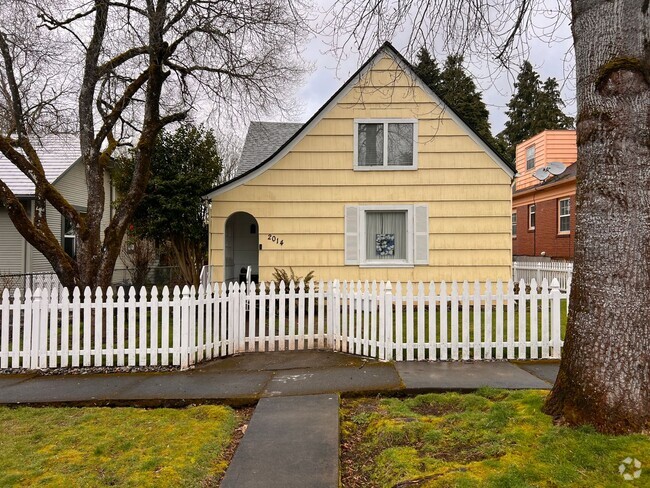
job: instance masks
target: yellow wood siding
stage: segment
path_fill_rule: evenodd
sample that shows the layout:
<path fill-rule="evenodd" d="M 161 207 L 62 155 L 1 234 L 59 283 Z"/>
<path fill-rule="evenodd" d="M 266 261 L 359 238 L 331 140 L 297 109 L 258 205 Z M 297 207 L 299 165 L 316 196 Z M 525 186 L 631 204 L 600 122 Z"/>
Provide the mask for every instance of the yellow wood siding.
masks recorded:
<path fill-rule="evenodd" d="M 509 279 L 511 268 L 511 178 L 443 109 L 389 58 L 385 57 L 378 62 L 287 154 L 261 174 L 231 189 L 213 197 L 210 224 L 210 264 L 214 265 L 213 279 L 220 281 L 224 278 L 224 231 L 227 218 L 237 211 L 250 213 L 257 219 L 259 231 L 259 271 L 261 280 L 270 280 L 274 268 L 292 268 L 301 276 L 314 269 L 316 279 L 419 281 Z M 344 205 L 427 204 L 429 220 L 429 265 L 398 268 L 363 267 L 344 264 Z M 354 119 L 405 118 L 418 120 L 418 170 L 390 171 L 354 171 Z M 268 240 L 269 233 L 285 241 L 283 246 Z"/>

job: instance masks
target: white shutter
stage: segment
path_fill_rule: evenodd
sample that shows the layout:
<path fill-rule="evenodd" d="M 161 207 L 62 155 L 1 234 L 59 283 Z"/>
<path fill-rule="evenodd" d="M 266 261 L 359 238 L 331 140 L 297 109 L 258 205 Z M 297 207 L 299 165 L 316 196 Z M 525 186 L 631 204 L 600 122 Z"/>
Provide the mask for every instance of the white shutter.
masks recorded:
<path fill-rule="evenodd" d="M 345 208 L 345 265 L 359 264 L 359 207 L 346 205 Z"/>
<path fill-rule="evenodd" d="M 429 242 L 428 219 L 428 205 L 414 205 L 414 264 L 419 265 L 424 265 L 428 264 L 429 258 Z"/>

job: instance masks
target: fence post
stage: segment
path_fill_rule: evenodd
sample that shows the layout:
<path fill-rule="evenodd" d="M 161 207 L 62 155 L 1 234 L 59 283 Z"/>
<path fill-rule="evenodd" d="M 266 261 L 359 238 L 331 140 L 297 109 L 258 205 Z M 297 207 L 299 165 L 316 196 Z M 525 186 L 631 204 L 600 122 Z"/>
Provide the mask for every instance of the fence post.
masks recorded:
<path fill-rule="evenodd" d="M 394 359 L 393 352 L 393 337 L 392 330 L 393 321 L 392 316 L 393 302 L 392 285 L 390 281 L 386 282 L 385 290 L 384 305 L 385 309 L 384 316 L 384 335 L 385 341 L 384 346 L 385 356 L 384 354 L 385 360 L 390 361 Z M 402 328 L 398 327 L 398 333 Z"/>
<path fill-rule="evenodd" d="M 537 262 L 536 271 L 536 280 L 539 284 L 541 281 L 541 274 L 542 262 Z"/>
<path fill-rule="evenodd" d="M 512 280 L 513 282 L 517 281 L 517 278 L 518 262 L 516 261 L 513 262 Z"/>
<path fill-rule="evenodd" d="M 190 358 L 189 342 L 190 326 L 190 291 L 188 286 L 183 286 L 181 302 L 181 338 L 180 365 L 182 370 L 189 368 Z"/>
<path fill-rule="evenodd" d="M 559 281 L 555 277 L 551 284 L 551 290 L 550 294 L 551 300 L 551 345 L 552 349 L 551 354 L 553 358 L 560 358 L 561 354 L 561 334 L 560 311 L 562 294 L 561 296 Z"/>
<path fill-rule="evenodd" d="M 31 324 L 25 323 L 25 327 L 31 327 L 31 332 L 30 356 L 29 367 L 32 369 L 40 368 L 39 359 L 39 349 L 41 314 L 41 296 L 42 290 L 38 288 L 34 291 L 33 300 L 31 303 L 32 313 L 31 319 Z"/>

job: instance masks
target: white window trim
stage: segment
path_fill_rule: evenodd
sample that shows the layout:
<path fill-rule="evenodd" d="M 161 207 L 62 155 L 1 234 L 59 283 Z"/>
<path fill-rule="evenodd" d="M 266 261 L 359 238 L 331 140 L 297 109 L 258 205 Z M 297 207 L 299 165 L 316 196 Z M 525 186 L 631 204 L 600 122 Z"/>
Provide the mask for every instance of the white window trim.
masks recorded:
<path fill-rule="evenodd" d="M 517 213 L 516 211 L 511 213 L 511 228 L 512 238 L 516 238 L 517 234 L 517 227 L 518 221 L 517 217 Z M 512 224 L 514 224 L 515 230 L 514 234 L 513 232 L 512 234 Z M 514 220 L 513 218 L 514 216 Z"/>
<path fill-rule="evenodd" d="M 526 171 L 535 169 L 536 149 L 535 145 L 531 145 L 526 148 L 525 151 Z M 533 163 L 532 166 L 529 167 L 528 163 L 529 159 L 528 157 L 528 153 L 532 148 L 533 155 L 532 159 Z"/>
<path fill-rule="evenodd" d="M 354 171 L 375 171 L 418 170 L 418 119 L 378 118 L 376 119 L 354 119 Z M 413 124 L 413 165 L 388 165 L 386 160 L 382 166 L 363 166 L 358 164 L 358 124 L 385 124 L 384 133 L 384 158 L 388 158 L 388 129 L 387 124 L 392 123 L 401 123 L 405 124 L 409 123 Z"/>
<path fill-rule="evenodd" d="M 572 198 L 568 197 L 566 198 L 558 199 L 558 234 L 561 235 L 569 235 L 571 232 L 570 227 L 571 205 L 571 199 Z M 564 231 L 560 230 L 561 228 L 561 216 L 562 218 L 561 209 L 561 202 L 563 202 L 564 201 L 569 201 L 569 213 L 563 217 L 569 217 L 569 230 Z"/>
<path fill-rule="evenodd" d="M 415 230 L 414 217 L 414 205 L 370 205 L 368 206 L 359 206 L 359 220 L 360 224 L 359 233 L 359 267 L 387 268 L 404 267 L 414 267 L 414 234 Z M 366 256 L 366 213 L 369 211 L 387 212 L 394 211 L 406 211 L 407 243 L 407 260 L 369 260 Z"/>
<path fill-rule="evenodd" d="M 532 222 L 531 215 L 534 214 L 535 216 L 535 220 L 536 220 L 536 204 L 532 204 L 528 206 L 528 229 L 533 231 L 536 227 L 536 222 L 535 223 L 535 225 L 531 225 L 531 220 Z M 531 212 L 531 211 L 534 207 L 535 210 Z"/>

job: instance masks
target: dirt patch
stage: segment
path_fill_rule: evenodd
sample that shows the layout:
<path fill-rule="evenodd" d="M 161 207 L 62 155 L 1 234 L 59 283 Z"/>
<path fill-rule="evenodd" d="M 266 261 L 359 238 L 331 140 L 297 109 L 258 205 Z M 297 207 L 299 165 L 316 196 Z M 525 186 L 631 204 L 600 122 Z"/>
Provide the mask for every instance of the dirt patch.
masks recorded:
<path fill-rule="evenodd" d="M 236 413 L 239 425 L 235 430 L 230 443 L 224 452 L 223 456 L 220 461 L 224 461 L 228 467 L 246 431 L 255 408 L 253 407 L 245 407 L 237 409 Z M 218 488 L 225 474 L 225 469 L 224 472 L 218 475 L 212 476 L 204 480 L 201 484 L 201 488 Z"/>
<path fill-rule="evenodd" d="M 346 405 L 342 410 L 343 414 L 342 422 L 346 422 L 347 429 L 341 436 L 340 466 L 341 472 L 341 486 L 347 488 L 376 488 L 378 485 L 371 481 L 367 473 L 360 469 L 363 466 L 367 466 L 380 451 L 373 452 L 364 447 L 362 442 L 364 438 L 364 430 L 365 426 L 352 422 L 351 419 L 360 414 L 370 414 L 378 411 L 378 406 L 377 402 L 362 402 L 360 403 Z"/>

